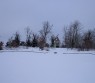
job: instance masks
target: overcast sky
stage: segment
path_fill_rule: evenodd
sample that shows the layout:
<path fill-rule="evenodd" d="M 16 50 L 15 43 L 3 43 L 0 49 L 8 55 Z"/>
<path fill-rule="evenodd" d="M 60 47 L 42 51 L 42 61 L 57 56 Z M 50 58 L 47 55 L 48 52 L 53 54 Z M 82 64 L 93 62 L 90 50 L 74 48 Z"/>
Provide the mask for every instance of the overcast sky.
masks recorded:
<path fill-rule="evenodd" d="M 61 35 L 64 35 L 60 32 L 62 32 L 62 28 L 67 25 L 68 25 L 76 20 L 77 20 L 87 29 L 95 28 L 95 0 L 0 0 L 0 40 L 7 40 L 11 35 L 17 31 L 19 31 L 23 36 L 25 31 L 24 29 L 28 26 L 35 32 L 39 31 L 42 27 L 42 23 L 45 21 L 49 21 L 50 23 L 54 25 L 53 30 L 54 33 Z"/>

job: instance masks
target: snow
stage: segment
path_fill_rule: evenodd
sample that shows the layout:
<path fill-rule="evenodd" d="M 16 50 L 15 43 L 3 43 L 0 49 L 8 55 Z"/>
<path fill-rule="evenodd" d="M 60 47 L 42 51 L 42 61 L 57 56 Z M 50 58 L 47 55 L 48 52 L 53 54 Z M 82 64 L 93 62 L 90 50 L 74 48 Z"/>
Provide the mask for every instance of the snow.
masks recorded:
<path fill-rule="evenodd" d="M 81 51 L 66 49 L 61 48 L 55 49 L 51 49 L 48 51 L 41 51 L 37 48 L 31 48 L 25 49 L 19 48 L 21 49 L 16 49 L 6 50 L 0 51 L 0 83 L 95 83 L 95 52 L 93 51 Z"/>

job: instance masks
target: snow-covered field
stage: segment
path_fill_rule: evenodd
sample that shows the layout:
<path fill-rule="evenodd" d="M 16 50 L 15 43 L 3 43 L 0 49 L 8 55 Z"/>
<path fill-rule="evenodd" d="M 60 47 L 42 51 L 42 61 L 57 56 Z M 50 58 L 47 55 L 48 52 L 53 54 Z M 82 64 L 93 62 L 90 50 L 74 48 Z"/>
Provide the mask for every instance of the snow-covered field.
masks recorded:
<path fill-rule="evenodd" d="M 39 49 L 37 48 L 31 48 L 27 49 L 22 49 L 10 50 L 6 50 L 0 51 L 0 83 L 95 83 L 95 52 L 93 51 L 88 51 L 82 52 L 84 51 L 79 51 L 67 49 L 60 49 L 62 48 L 56 49 L 51 49 L 48 51 L 39 51 Z"/>

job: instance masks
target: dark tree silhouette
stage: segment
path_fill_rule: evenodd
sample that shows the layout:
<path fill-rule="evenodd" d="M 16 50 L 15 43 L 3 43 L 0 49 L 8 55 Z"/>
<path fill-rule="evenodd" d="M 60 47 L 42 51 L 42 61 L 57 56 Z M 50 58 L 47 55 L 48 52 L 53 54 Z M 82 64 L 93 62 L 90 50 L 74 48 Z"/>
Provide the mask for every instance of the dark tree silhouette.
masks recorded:
<path fill-rule="evenodd" d="M 20 35 L 17 31 L 15 35 L 14 41 L 18 47 L 20 44 Z"/>
<path fill-rule="evenodd" d="M 93 48 L 93 41 L 94 43 L 93 38 L 92 31 L 89 30 L 89 31 L 84 34 L 83 43 L 83 45 L 84 49 L 88 50 Z"/>
<path fill-rule="evenodd" d="M 4 42 L 0 41 L 0 50 L 3 50 L 3 43 Z"/>
<path fill-rule="evenodd" d="M 58 35 L 56 36 L 52 35 L 54 36 L 51 36 L 51 47 L 55 47 L 59 48 L 60 46 L 60 41 Z"/>
<path fill-rule="evenodd" d="M 38 47 L 38 40 L 39 36 L 38 38 L 37 34 L 33 34 L 32 45 L 32 47 Z"/>
<path fill-rule="evenodd" d="M 9 38 L 9 39 L 6 44 L 6 48 L 7 47 L 11 48 L 12 47 L 12 43 L 13 37 Z"/>
<path fill-rule="evenodd" d="M 54 47 L 54 43 L 55 37 L 53 34 L 51 37 L 51 45 L 49 46 Z"/>

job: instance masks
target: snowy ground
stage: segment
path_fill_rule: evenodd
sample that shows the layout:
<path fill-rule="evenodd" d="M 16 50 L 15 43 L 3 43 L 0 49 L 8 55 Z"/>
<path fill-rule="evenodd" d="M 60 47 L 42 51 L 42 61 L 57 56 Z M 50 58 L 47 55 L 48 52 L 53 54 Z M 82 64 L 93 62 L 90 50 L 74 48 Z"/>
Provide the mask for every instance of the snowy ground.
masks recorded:
<path fill-rule="evenodd" d="M 0 83 L 95 83 L 95 52 L 93 51 L 84 51 L 86 52 L 80 51 L 80 52 L 75 50 L 65 49 L 50 49 L 50 51 L 39 51 L 39 49 L 37 48 L 31 48 L 27 49 L 19 49 L 13 50 L 15 49 L 0 51 Z"/>

